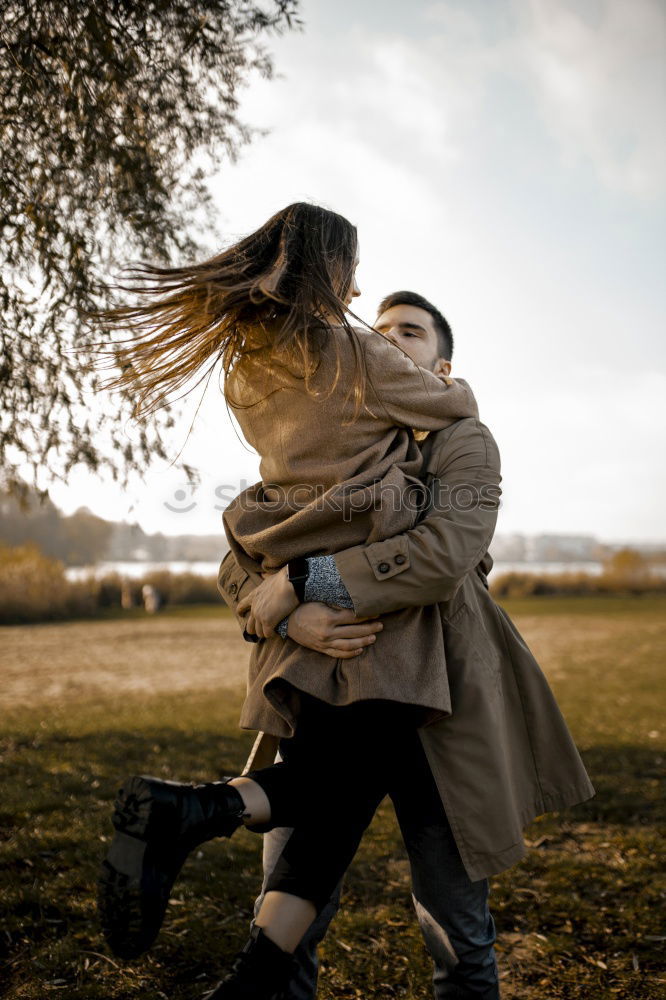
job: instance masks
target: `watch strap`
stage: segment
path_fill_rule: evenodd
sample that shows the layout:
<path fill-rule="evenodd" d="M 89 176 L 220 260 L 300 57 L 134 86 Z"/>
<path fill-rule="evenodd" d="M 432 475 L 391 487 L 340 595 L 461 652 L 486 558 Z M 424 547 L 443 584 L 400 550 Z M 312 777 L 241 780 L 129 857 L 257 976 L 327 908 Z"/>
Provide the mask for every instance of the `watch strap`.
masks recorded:
<path fill-rule="evenodd" d="M 309 574 L 309 567 L 307 558 L 300 557 L 289 561 L 288 566 L 288 578 L 294 588 L 297 597 L 300 603 L 303 603 L 305 599 L 305 587 Z"/>

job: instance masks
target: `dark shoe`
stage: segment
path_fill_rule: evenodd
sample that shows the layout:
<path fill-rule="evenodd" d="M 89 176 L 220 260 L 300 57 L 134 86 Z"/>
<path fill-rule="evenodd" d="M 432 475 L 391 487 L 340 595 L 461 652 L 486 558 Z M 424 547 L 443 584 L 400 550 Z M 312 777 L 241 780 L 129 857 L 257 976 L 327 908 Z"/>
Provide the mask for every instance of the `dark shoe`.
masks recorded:
<path fill-rule="evenodd" d="M 145 776 L 132 776 L 119 791 L 112 819 L 116 834 L 101 868 L 98 884 L 98 908 L 104 935 L 113 953 L 122 958 L 135 958 L 150 947 L 158 933 L 164 918 L 172 886 L 187 856 L 195 846 L 218 836 L 230 836 L 240 826 L 244 807 L 240 793 L 227 780 L 203 785 L 183 784 Z"/>
<path fill-rule="evenodd" d="M 297 962 L 293 955 L 282 950 L 264 934 L 263 929 L 255 925 L 252 929 L 250 937 L 243 949 L 236 957 L 231 971 L 212 993 L 207 994 L 204 1000 L 283 1000 L 287 988 L 297 969 Z"/>

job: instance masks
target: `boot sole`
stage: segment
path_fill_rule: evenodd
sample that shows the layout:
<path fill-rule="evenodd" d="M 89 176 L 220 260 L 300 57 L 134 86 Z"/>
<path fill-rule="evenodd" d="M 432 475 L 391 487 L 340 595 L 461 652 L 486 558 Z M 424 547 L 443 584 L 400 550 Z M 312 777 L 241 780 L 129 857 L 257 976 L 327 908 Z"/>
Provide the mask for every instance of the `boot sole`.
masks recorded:
<path fill-rule="evenodd" d="M 100 921 L 105 938 L 112 952 L 119 957 L 128 959 L 137 957 L 147 950 L 157 937 L 165 915 L 172 886 L 189 852 L 185 849 L 168 848 L 169 836 L 178 826 L 178 796 L 168 783 L 145 776 L 133 776 L 124 783 L 115 802 L 112 820 L 116 833 L 99 873 L 97 902 Z"/>

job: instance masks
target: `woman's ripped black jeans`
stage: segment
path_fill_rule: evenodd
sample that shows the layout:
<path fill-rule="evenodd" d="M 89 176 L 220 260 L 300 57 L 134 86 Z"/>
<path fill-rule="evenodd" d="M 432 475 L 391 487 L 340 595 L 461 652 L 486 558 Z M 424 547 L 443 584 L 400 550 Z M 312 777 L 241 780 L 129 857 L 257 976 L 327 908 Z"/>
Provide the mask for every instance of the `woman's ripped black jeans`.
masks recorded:
<path fill-rule="evenodd" d="M 271 805 L 271 823 L 263 828 L 294 827 L 266 887 L 266 891 L 282 891 L 312 901 L 319 912 L 325 907 L 356 852 L 364 833 L 382 800 L 388 793 L 396 774 L 407 770 L 422 751 L 417 729 L 424 711 L 418 706 L 377 699 L 356 702 L 347 706 L 333 706 L 309 695 L 302 694 L 301 708 L 294 737 L 280 740 L 280 753 L 284 761 L 244 775 L 258 783 L 266 793 Z"/>

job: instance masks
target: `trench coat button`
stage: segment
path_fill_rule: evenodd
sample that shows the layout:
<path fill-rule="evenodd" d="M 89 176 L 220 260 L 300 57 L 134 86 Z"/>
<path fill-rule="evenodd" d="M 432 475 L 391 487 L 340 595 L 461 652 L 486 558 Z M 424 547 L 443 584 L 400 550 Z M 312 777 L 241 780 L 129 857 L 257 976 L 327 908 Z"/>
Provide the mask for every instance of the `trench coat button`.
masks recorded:
<path fill-rule="evenodd" d="M 395 564 L 399 566 L 404 565 L 406 561 L 406 556 L 402 554 L 399 554 L 395 556 Z"/>
<path fill-rule="evenodd" d="M 389 572 L 390 568 L 390 567 L 389 563 L 385 562 L 383 562 L 379 564 L 377 568 L 380 573 L 385 573 Z"/>
<path fill-rule="evenodd" d="M 233 583 L 229 585 L 229 594 L 234 595 L 238 592 L 238 588 L 237 584 Z"/>

